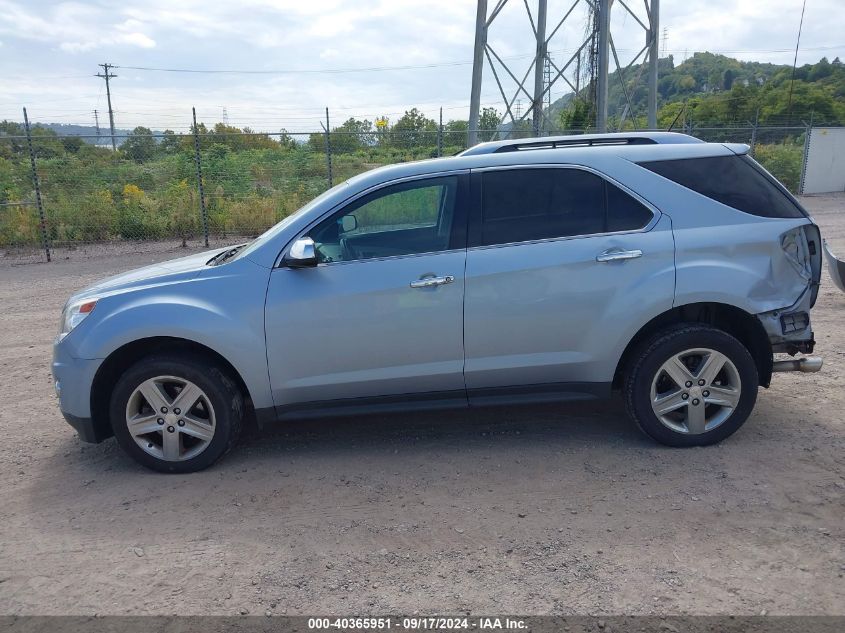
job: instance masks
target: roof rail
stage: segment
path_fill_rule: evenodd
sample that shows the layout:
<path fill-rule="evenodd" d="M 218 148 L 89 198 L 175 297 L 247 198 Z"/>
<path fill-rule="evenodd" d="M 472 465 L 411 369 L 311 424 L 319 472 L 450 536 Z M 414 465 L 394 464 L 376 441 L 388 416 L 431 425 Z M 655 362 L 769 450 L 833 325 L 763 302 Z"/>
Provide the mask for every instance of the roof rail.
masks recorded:
<path fill-rule="evenodd" d="M 669 132 L 633 132 L 627 133 L 592 134 L 544 137 L 521 139 L 515 139 L 482 143 L 463 151 L 459 156 L 464 156 L 530 150 L 553 149 L 572 147 L 614 146 L 629 145 L 702 143 L 703 141 L 685 134 Z"/>

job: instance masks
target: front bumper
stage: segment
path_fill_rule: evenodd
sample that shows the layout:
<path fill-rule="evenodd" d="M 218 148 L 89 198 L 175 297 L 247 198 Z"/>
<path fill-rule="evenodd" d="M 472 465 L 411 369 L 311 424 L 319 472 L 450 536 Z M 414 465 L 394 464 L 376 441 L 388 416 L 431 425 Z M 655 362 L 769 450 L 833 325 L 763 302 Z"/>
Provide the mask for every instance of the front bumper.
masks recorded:
<path fill-rule="evenodd" d="M 72 358 L 60 341 L 54 344 L 53 353 L 52 372 L 60 410 L 65 419 L 77 432 L 83 441 L 97 443 L 109 437 L 93 424 L 91 409 L 91 391 L 95 375 L 103 360 L 98 359 L 90 360 Z"/>
<path fill-rule="evenodd" d="M 85 418 L 73 416 L 72 414 L 62 411 L 63 416 L 70 426 L 74 428 L 82 441 L 89 443 L 98 443 L 104 441 L 109 436 L 103 433 L 99 432 L 93 421 L 90 417 Z"/>

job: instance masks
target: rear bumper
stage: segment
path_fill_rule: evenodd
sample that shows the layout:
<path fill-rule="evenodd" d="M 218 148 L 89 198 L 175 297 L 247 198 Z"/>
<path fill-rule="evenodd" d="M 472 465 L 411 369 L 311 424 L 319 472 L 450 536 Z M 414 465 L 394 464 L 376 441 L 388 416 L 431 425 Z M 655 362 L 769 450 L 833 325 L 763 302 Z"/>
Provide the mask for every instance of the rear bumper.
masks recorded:
<path fill-rule="evenodd" d="M 774 353 L 812 353 L 815 342 L 810 317 L 813 295 L 813 286 L 808 286 L 799 299 L 792 306 L 756 315 L 766 331 Z"/>

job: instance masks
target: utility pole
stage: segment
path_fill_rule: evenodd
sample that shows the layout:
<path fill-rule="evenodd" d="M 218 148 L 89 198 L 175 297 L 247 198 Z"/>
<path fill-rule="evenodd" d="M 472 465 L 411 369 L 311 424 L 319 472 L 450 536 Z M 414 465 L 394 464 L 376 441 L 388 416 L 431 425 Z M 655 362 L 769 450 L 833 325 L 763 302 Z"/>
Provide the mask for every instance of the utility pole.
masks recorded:
<path fill-rule="evenodd" d="M 95 121 L 96 134 L 97 138 L 97 143 L 99 146 L 99 141 L 101 133 L 99 123 L 98 114 L 98 110 L 95 109 L 93 112 Z"/>
<path fill-rule="evenodd" d="M 332 159 L 332 152 L 331 148 L 330 131 L 329 110 L 327 106 L 325 109 L 326 118 L 326 122 L 324 126 L 325 134 L 325 145 L 326 155 L 327 173 L 328 187 L 333 188 Z"/>
<path fill-rule="evenodd" d="M 444 108 L 440 107 L 439 114 L 439 122 L 437 136 L 437 156 L 442 157 L 443 131 L 443 109 Z"/>
<path fill-rule="evenodd" d="M 478 133 L 480 110 L 480 98 L 484 55 L 486 50 L 488 21 L 487 20 L 487 0 L 478 0 L 477 9 L 476 27 L 474 45 L 473 68 L 471 84 L 470 109 L 467 136 L 467 147 L 471 147 L 478 143 Z"/>
<path fill-rule="evenodd" d="M 534 68 L 535 72 L 534 79 L 534 91 L 532 103 L 533 130 L 534 136 L 540 136 L 542 130 L 543 112 L 544 72 L 544 64 L 547 59 L 546 20 L 547 22 L 547 0 L 539 0 L 538 5 L 536 32 L 536 48 Z"/>
<path fill-rule="evenodd" d="M 110 85 L 109 80 L 118 76 L 109 72 L 112 67 L 114 66 L 108 63 L 104 63 L 98 65 L 103 68 L 103 73 L 99 73 L 95 76 L 105 79 L 107 95 L 108 109 L 110 125 L 111 139 L 113 151 L 116 151 L 116 146 L 114 120 L 113 112 L 110 94 Z"/>
<path fill-rule="evenodd" d="M 597 111 L 596 116 L 597 132 L 602 133 L 607 133 L 608 97 L 609 42 L 610 22 L 610 9 L 612 0 L 599 0 L 599 9 L 597 18 L 598 44 L 598 58 L 596 104 Z"/>
<path fill-rule="evenodd" d="M 647 111 L 647 125 L 652 130 L 657 128 L 658 57 L 659 19 L 659 0 L 651 0 L 651 4 L 648 17 L 649 23 L 648 35 L 649 53 Z"/>

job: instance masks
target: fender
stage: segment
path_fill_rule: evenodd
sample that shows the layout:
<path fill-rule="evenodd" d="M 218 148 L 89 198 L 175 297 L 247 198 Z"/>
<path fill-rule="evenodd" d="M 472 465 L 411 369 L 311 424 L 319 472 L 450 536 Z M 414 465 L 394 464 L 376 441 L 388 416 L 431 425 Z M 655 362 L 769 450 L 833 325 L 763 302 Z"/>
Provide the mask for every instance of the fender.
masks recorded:
<path fill-rule="evenodd" d="M 218 269 L 206 269 L 188 283 L 153 285 L 100 297 L 94 311 L 67 338 L 70 354 L 79 359 L 104 359 L 128 343 L 154 337 L 174 337 L 203 345 L 218 353 L 234 367 L 244 382 L 256 408 L 273 407 L 267 367 L 264 324 L 264 303 L 270 270 L 246 260 L 237 260 Z M 226 297 L 226 301 L 215 302 L 215 297 Z"/>

